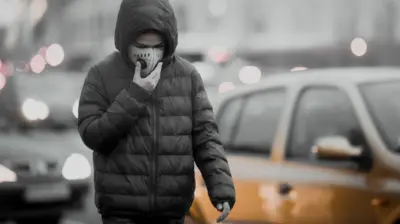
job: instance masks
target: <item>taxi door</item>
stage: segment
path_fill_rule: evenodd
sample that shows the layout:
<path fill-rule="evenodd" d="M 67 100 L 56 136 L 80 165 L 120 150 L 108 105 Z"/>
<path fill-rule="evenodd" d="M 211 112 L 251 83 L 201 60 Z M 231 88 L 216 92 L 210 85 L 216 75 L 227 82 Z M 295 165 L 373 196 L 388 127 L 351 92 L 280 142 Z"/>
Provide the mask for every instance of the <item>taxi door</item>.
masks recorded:
<path fill-rule="evenodd" d="M 312 86 L 304 89 L 300 92 L 292 113 L 286 124 L 288 128 L 282 148 L 284 160 L 280 177 L 280 186 L 284 186 L 285 190 L 280 193 L 286 199 L 285 204 L 288 209 L 286 212 L 285 223 L 316 223 L 349 224 L 358 223 L 369 224 L 376 223 L 373 206 L 370 205 L 375 194 L 368 185 L 368 175 L 372 167 L 372 156 L 352 104 L 346 91 L 333 86 Z M 349 141 L 352 145 L 363 148 L 363 161 L 330 161 L 317 159 L 311 150 L 320 137 L 341 136 Z"/>
<path fill-rule="evenodd" d="M 229 163 L 235 184 L 237 196 L 235 206 L 230 214 L 228 222 L 231 223 L 238 221 L 249 223 L 263 223 L 276 222 L 280 216 L 275 208 L 279 207 L 280 200 L 277 196 L 274 186 L 277 184 L 274 181 L 276 169 L 273 168 L 278 166 L 270 161 L 270 152 L 275 139 L 275 134 L 283 112 L 286 102 L 286 90 L 281 87 L 273 87 L 260 91 L 255 91 L 251 93 L 237 96 L 223 103 L 217 115 L 217 122 L 219 126 L 221 139 L 225 146 Z M 210 223 L 214 222 L 219 213 L 213 207 L 210 202 L 204 184 L 196 189 L 196 200 L 198 209 L 202 215 Z"/>

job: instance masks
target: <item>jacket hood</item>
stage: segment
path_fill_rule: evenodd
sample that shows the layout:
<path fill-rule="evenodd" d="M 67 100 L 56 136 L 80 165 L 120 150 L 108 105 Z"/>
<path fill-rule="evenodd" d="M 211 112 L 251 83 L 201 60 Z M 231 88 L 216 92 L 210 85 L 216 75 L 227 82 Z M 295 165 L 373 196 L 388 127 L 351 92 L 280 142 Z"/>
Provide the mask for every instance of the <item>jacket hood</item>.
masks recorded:
<path fill-rule="evenodd" d="M 129 61 L 128 50 L 129 45 L 134 41 L 141 32 L 148 30 L 154 30 L 162 34 L 165 40 L 165 45 L 164 58 L 168 58 L 173 55 L 177 46 L 178 36 L 176 18 L 173 9 L 168 0 L 123 0 L 120 6 L 116 25 L 114 39 L 115 37 L 115 46 L 125 60 Z"/>

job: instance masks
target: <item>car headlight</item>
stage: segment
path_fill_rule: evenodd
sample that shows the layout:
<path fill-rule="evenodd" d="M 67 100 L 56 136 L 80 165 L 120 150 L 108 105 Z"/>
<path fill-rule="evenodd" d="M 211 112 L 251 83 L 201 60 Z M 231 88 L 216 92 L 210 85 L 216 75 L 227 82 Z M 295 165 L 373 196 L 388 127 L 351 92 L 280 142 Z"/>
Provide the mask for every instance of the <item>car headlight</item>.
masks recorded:
<path fill-rule="evenodd" d="M 22 107 L 22 112 L 26 119 L 30 120 L 28 121 L 45 120 L 49 115 L 49 109 L 46 103 L 33 99 L 27 99 L 23 102 Z"/>
<path fill-rule="evenodd" d="M 81 154 L 77 153 L 72 153 L 66 160 L 62 169 L 62 174 L 65 179 L 70 180 L 79 180 L 88 178 L 91 174 L 91 166 L 89 162 L 86 157 Z"/>
<path fill-rule="evenodd" d="M 78 112 L 79 104 L 79 100 L 76 100 L 73 105 L 72 110 L 73 115 L 76 117 L 74 118 L 78 118 Z"/>
<path fill-rule="evenodd" d="M 8 168 L 0 164 L 0 183 L 9 182 L 16 182 L 17 178 L 17 174 Z"/>

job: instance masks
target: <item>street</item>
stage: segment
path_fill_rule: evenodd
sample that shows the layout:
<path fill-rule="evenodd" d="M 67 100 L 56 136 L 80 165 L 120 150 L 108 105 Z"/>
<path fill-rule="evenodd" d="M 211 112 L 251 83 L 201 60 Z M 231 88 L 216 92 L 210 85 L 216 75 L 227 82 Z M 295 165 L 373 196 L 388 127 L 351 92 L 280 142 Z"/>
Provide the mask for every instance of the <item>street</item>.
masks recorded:
<path fill-rule="evenodd" d="M 70 214 L 66 215 L 64 222 L 61 224 L 96 224 L 101 223 L 101 219 L 94 204 L 94 194 L 93 187 L 91 192 L 86 200 L 86 209 L 83 211 Z"/>

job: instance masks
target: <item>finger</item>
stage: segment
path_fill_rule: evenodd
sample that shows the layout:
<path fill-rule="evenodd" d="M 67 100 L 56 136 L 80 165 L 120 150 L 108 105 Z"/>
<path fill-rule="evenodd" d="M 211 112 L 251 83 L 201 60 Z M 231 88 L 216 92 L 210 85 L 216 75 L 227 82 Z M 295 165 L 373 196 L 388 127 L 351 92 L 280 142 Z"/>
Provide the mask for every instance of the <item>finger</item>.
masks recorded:
<path fill-rule="evenodd" d="M 163 64 L 163 62 L 159 62 L 155 70 L 159 73 L 161 72 Z"/>
<path fill-rule="evenodd" d="M 160 74 L 159 74 L 155 76 L 154 77 L 152 80 L 153 83 L 156 84 L 157 84 L 160 78 Z"/>
<path fill-rule="evenodd" d="M 160 79 L 161 75 L 161 72 L 157 72 L 159 71 L 155 72 L 154 77 L 153 75 L 153 79 L 157 80 Z"/>
<path fill-rule="evenodd" d="M 156 67 L 153 71 L 151 75 L 152 75 L 153 78 L 160 75 L 162 68 L 163 63 L 161 62 L 159 62 Z"/>
<path fill-rule="evenodd" d="M 159 76 L 155 77 L 155 78 L 151 80 L 151 82 L 153 86 L 157 86 L 160 78 L 160 76 Z"/>
<path fill-rule="evenodd" d="M 141 67 L 141 63 L 137 61 L 136 64 L 135 72 L 135 76 L 139 76 L 140 78 Z"/>
<path fill-rule="evenodd" d="M 159 79 L 160 77 L 160 73 L 157 69 L 157 67 L 154 71 L 153 69 L 153 73 L 152 71 L 149 76 L 146 77 L 146 79 L 151 81 L 154 82 L 154 81 Z"/>
<path fill-rule="evenodd" d="M 151 79 L 149 80 L 153 79 L 160 74 L 161 69 L 159 67 L 160 62 L 151 72 L 146 78 L 147 79 Z"/>

